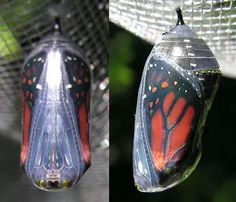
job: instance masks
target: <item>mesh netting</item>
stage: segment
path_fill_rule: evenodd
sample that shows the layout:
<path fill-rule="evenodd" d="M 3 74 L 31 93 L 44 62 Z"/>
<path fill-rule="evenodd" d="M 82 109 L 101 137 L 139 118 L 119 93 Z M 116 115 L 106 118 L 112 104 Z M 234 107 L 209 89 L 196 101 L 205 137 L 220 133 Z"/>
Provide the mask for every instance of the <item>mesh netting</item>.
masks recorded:
<path fill-rule="evenodd" d="M 108 75 L 107 71 L 108 61 L 108 53 L 106 45 L 106 41 L 108 33 L 108 4 L 107 0 L 63 0 L 59 1 L 41 0 L 5 0 L 0 2 L 0 135 L 1 139 L 0 144 L 0 175 L 1 201 L 34 201 L 49 201 L 53 200 L 58 201 L 108 201 Z M 93 91 L 94 89 L 93 104 L 93 125 L 91 138 L 92 150 L 93 154 L 92 161 L 92 166 L 81 180 L 79 185 L 67 192 L 52 195 L 39 191 L 27 180 L 25 175 L 19 167 L 19 160 L 21 133 L 21 108 L 19 98 L 19 74 L 24 58 L 32 49 L 41 38 L 47 35 L 51 32 L 54 16 L 60 14 L 62 29 L 63 33 L 67 35 L 83 49 L 90 60 L 93 68 L 94 78 Z"/>
<path fill-rule="evenodd" d="M 221 66 L 221 69 L 224 75 L 236 77 L 236 58 L 234 57 L 236 48 L 236 2 L 233 0 L 222 0 L 218 1 L 214 0 L 182 0 L 178 1 L 172 0 L 110 0 L 110 5 L 109 9 L 110 13 L 110 20 L 146 40 L 152 43 L 155 43 L 156 39 L 163 33 L 174 27 L 176 22 L 176 18 L 175 7 L 182 7 L 185 23 L 188 25 L 197 33 L 199 37 L 205 40 L 215 54 Z"/>

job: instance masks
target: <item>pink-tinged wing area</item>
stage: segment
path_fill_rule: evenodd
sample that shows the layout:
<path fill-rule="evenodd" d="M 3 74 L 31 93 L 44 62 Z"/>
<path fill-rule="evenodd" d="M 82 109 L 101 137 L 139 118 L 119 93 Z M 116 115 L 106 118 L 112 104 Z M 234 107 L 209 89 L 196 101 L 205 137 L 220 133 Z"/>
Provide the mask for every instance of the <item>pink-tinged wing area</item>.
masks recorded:
<path fill-rule="evenodd" d="M 80 134 L 82 145 L 82 152 L 83 157 L 86 162 L 90 162 L 91 157 L 90 148 L 89 140 L 89 136 L 88 131 L 89 133 L 88 119 L 87 112 L 85 104 L 81 104 L 79 110 L 79 124 Z"/>
<path fill-rule="evenodd" d="M 160 111 L 157 111 L 153 116 L 151 120 L 152 130 L 152 143 L 151 145 L 153 158 L 154 160 L 154 164 L 157 169 L 162 169 L 165 163 L 164 153 L 163 148 L 163 144 L 162 144 L 165 133 L 163 116 L 162 115 Z"/>
<path fill-rule="evenodd" d="M 172 103 L 174 99 L 174 91 L 173 93 L 172 91 L 168 93 L 164 99 L 163 108 L 163 110 L 166 114 L 168 112 Z"/>
<path fill-rule="evenodd" d="M 20 163 L 23 164 L 24 164 L 27 158 L 28 152 L 29 137 L 30 121 L 30 109 L 27 103 L 24 104 L 23 121 L 23 135 L 21 151 L 20 158 Z"/>
<path fill-rule="evenodd" d="M 195 112 L 193 106 L 188 106 L 186 110 L 186 101 L 184 97 L 175 98 L 175 94 L 171 91 L 165 96 L 164 101 L 162 107 L 164 113 L 162 113 L 161 109 L 157 110 L 151 117 L 151 148 L 153 157 L 154 165 L 158 170 L 163 170 L 166 165 L 171 159 L 174 154 L 179 150 L 184 147 L 188 139 L 194 116 Z"/>
<path fill-rule="evenodd" d="M 186 103 L 186 100 L 184 98 L 180 97 L 177 101 L 175 105 L 171 111 L 169 116 L 168 117 L 167 122 L 168 120 L 168 126 L 171 127 L 178 121 L 178 118 L 181 114 Z"/>
<path fill-rule="evenodd" d="M 163 171 L 170 166 L 178 167 L 182 163 L 183 157 L 187 155 L 186 151 L 192 146 L 193 137 L 197 129 L 198 123 L 200 117 L 201 101 L 200 89 L 197 83 L 192 78 L 189 73 L 185 72 L 182 69 L 180 72 L 171 65 L 161 60 L 151 59 L 146 77 L 147 75 L 144 92 L 145 94 L 144 107 L 147 113 L 147 120 L 143 119 L 146 123 L 148 133 L 149 137 L 148 138 L 150 146 L 150 152 L 153 164 L 156 170 Z"/>
<path fill-rule="evenodd" d="M 194 115 L 194 108 L 191 106 L 189 106 L 186 111 L 184 115 L 177 125 L 172 129 L 169 135 L 170 136 L 169 143 L 169 148 L 167 154 L 167 158 L 171 158 L 174 153 L 183 147 L 186 143 L 188 139 Z M 175 107 L 177 107 L 176 105 Z"/>

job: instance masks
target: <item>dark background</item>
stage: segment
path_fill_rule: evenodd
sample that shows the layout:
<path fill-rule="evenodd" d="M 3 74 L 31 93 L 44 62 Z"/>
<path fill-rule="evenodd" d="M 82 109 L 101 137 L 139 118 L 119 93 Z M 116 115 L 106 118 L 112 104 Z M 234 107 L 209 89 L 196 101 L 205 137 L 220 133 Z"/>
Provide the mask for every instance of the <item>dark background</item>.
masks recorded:
<path fill-rule="evenodd" d="M 236 201 L 236 145 L 235 147 L 236 139 L 236 98 L 235 94 L 236 88 L 236 80 L 224 77 L 221 80 L 219 89 L 207 118 L 203 135 L 203 151 L 201 160 L 197 167 L 187 180 L 175 187 L 166 191 L 157 193 L 140 193 L 135 189 L 132 173 L 132 149 L 134 130 L 134 116 L 135 112 L 137 95 L 139 84 L 146 59 L 152 49 L 152 45 L 118 27 L 111 23 L 110 26 L 110 81 L 111 85 L 110 90 L 110 137 L 111 141 L 110 162 L 110 202 L 117 202 L 125 201 L 136 202 L 170 202 L 174 201 L 179 202 L 232 202 Z"/>

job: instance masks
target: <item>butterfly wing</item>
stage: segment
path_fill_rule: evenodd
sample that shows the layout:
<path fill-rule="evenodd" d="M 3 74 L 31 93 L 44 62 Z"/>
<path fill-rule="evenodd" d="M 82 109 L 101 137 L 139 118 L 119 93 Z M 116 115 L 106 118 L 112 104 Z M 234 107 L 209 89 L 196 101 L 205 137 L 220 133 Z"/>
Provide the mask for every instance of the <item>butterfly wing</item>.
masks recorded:
<path fill-rule="evenodd" d="M 194 74 L 188 72 L 167 59 L 160 56 L 152 55 L 147 61 L 144 71 L 139 91 L 137 108 L 136 109 L 135 135 L 134 140 L 134 150 L 133 154 L 134 162 L 134 174 L 135 182 L 141 191 L 150 191 L 163 190 L 183 180 L 183 175 L 188 170 L 192 170 L 199 158 L 198 145 L 199 137 L 198 133 L 199 127 L 198 127 L 203 107 L 202 95 L 201 88 L 196 80 Z M 197 151 L 192 153 L 187 152 L 189 149 Z"/>
<path fill-rule="evenodd" d="M 28 62 L 24 65 L 23 70 L 21 74 L 21 101 L 23 108 L 23 134 L 21 150 L 21 156 L 20 160 L 21 164 L 24 164 L 26 160 L 28 155 L 29 141 L 29 134 L 30 126 L 31 122 L 32 108 L 38 96 L 38 91 L 36 87 L 38 83 L 45 63 L 46 57 L 46 53 L 47 52 L 43 51 L 34 56 L 34 57 L 30 58 Z"/>
<path fill-rule="evenodd" d="M 90 163 L 91 157 L 89 139 L 89 131 L 90 109 L 90 91 L 91 75 L 90 70 L 87 63 L 80 57 L 66 50 L 63 54 L 65 65 L 68 76 L 69 82 L 72 86 L 71 85 L 70 95 L 72 98 L 75 107 L 75 111 L 78 125 L 82 148 L 82 153 L 84 160 L 88 163 Z"/>

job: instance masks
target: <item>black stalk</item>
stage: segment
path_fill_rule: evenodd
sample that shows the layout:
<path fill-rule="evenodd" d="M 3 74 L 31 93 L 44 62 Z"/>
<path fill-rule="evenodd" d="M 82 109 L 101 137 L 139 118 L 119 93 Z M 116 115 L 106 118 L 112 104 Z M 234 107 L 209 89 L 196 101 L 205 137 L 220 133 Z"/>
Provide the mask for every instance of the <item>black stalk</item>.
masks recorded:
<path fill-rule="evenodd" d="M 55 17 L 54 23 L 53 26 L 53 34 L 61 34 L 61 30 L 60 19 L 59 17 Z"/>
<path fill-rule="evenodd" d="M 183 18 L 181 9 L 178 7 L 176 10 L 177 15 L 178 17 L 176 26 L 177 25 L 185 25 Z"/>

